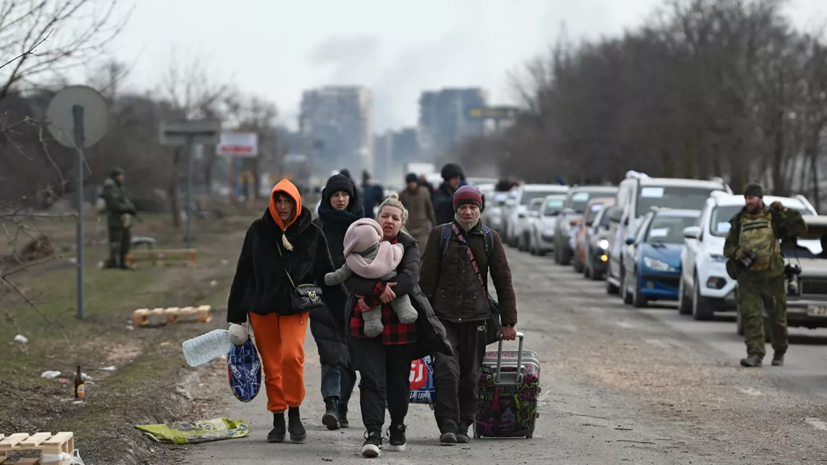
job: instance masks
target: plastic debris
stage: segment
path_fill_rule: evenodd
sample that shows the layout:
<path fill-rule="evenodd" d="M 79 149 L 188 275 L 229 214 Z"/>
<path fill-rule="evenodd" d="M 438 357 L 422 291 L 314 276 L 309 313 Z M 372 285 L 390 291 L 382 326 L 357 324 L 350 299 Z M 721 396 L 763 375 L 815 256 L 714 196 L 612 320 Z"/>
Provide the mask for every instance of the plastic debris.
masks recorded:
<path fill-rule="evenodd" d="M 223 266 L 227 266 L 229 263 L 229 261 L 224 259 L 223 260 L 222 258 L 221 263 Z"/>
<path fill-rule="evenodd" d="M 103 371 L 113 372 L 117 370 L 118 369 L 114 366 L 110 366 L 108 367 L 101 368 L 98 370 Z"/>
<path fill-rule="evenodd" d="M 134 327 L 132 325 L 128 325 L 127 324 L 126 329 L 132 331 L 130 330 L 134 330 Z"/>
<path fill-rule="evenodd" d="M 191 422 L 176 422 L 167 424 L 149 425 L 136 425 L 135 427 L 143 432 L 154 441 L 173 444 L 189 444 L 245 437 L 249 435 L 251 429 L 243 420 L 231 420 L 227 418 L 217 418 L 215 419 Z"/>
<path fill-rule="evenodd" d="M 60 382 L 62 384 L 70 384 L 71 382 L 71 381 L 65 378 L 61 378 L 57 381 Z"/>
<path fill-rule="evenodd" d="M 60 376 L 61 372 L 59 371 L 46 371 L 41 374 L 41 378 L 49 379 L 53 379 L 59 376 Z"/>
<path fill-rule="evenodd" d="M 83 374 L 81 376 L 83 381 L 92 381 L 93 379 L 85 373 L 81 373 Z"/>
<path fill-rule="evenodd" d="M 210 286 L 212 287 L 216 287 L 218 285 L 218 281 L 217 280 L 213 280 L 210 282 Z"/>
<path fill-rule="evenodd" d="M 19 334 L 14 337 L 16 338 L 12 339 L 16 342 L 21 342 L 19 343 L 25 344 L 29 341 L 28 340 L 25 336 Z"/>

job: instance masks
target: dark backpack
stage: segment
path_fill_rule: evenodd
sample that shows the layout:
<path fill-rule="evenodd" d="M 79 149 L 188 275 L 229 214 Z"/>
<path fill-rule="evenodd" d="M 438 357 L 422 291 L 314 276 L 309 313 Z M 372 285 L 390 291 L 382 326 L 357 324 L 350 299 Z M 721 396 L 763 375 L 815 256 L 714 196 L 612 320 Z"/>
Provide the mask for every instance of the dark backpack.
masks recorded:
<path fill-rule="evenodd" d="M 442 252 L 443 259 L 447 253 L 448 247 L 453 236 L 452 227 L 454 223 L 449 223 L 441 224 L 441 232 L 439 242 L 440 249 Z M 488 226 L 481 224 L 481 231 L 483 235 L 486 256 L 490 258 L 493 248 L 494 239 L 493 232 Z"/>

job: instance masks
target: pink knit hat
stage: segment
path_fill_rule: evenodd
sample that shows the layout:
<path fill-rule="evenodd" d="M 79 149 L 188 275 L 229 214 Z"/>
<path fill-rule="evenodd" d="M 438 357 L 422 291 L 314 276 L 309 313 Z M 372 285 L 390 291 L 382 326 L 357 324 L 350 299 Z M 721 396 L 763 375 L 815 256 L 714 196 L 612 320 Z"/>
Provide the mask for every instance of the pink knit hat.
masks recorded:
<path fill-rule="evenodd" d="M 382 228 L 375 220 L 368 218 L 363 218 L 352 223 L 345 234 L 344 243 L 344 255 L 347 256 L 353 252 L 358 253 L 363 251 L 382 240 Z"/>

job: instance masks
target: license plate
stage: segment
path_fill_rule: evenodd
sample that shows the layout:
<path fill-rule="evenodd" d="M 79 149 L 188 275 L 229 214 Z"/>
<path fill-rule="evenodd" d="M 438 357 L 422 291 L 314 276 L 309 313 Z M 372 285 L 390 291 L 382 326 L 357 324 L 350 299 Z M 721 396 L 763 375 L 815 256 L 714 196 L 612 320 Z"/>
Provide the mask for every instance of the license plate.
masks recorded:
<path fill-rule="evenodd" d="M 827 305 L 812 305 L 808 307 L 808 315 L 810 316 L 827 317 Z"/>

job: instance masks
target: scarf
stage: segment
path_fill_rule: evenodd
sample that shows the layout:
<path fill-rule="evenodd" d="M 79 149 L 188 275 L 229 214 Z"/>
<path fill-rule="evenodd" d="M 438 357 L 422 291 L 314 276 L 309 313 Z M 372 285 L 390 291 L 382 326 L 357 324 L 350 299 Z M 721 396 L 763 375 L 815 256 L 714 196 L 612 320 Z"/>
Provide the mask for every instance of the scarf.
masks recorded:
<path fill-rule="evenodd" d="M 471 221 L 467 221 L 461 218 L 459 214 L 455 213 L 454 219 L 456 223 L 464 232 L 469 233 L 480 221 L 479 217 Z"/>
<path fill-rule="evenodd" d="M 371 219 L 360 219 L 348 228 L 344 241 L 344 250 L 348 267 L 358 276 L 369 279 L 377 279 L 388 274 L 398 266 L 403 256 L 403 251 L 389 242 L 382 240 L 382 229 L 376 221 Z M 362 253 L 373 248 L 377 249 L 363 257 Z"/>

